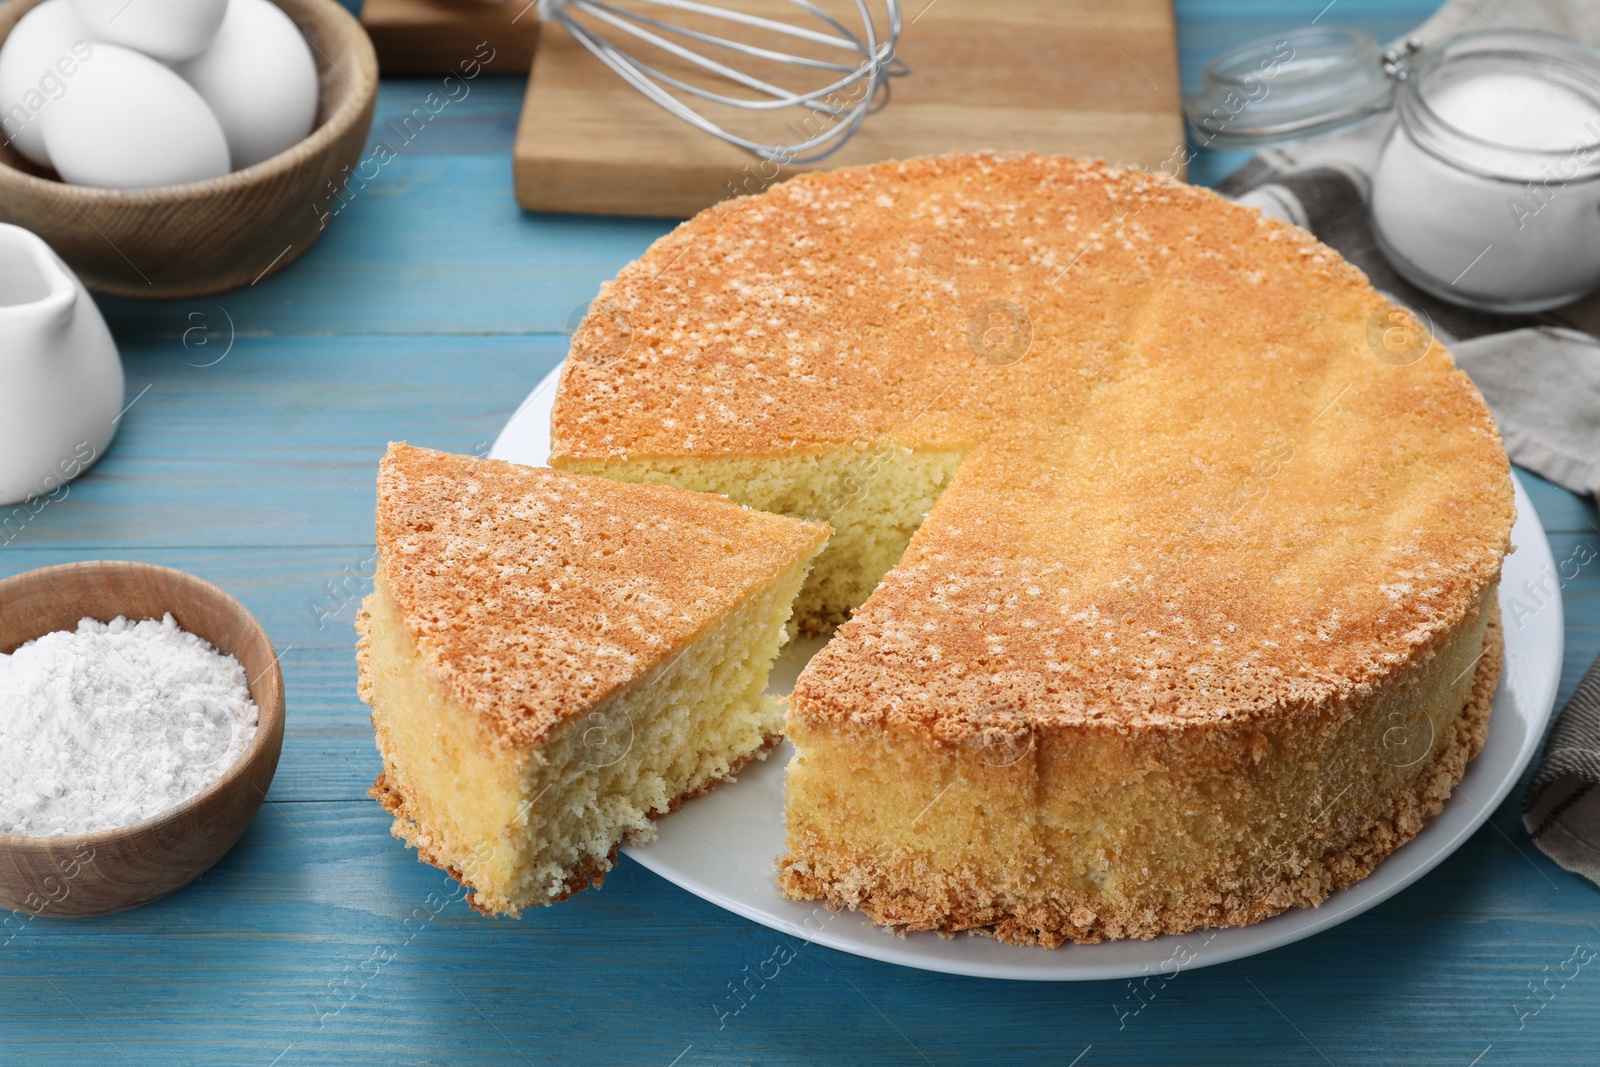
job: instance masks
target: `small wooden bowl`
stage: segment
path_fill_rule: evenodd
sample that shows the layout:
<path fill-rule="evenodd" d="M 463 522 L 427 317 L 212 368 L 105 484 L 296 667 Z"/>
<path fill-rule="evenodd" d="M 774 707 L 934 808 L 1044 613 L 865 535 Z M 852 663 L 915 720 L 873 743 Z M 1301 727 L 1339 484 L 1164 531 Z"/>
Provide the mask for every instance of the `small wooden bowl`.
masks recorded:
<path fill-rule="evenodd" d="M 277 657 L 264 630 L 241 604 L 210 583 L 176 570 L 142 563 L 97 561 L 48 567 L 0 580 L 0 652 L 10 652 L 30 640 L 58 630 L 74 630 L 84 616 L 107 622 L 119 614 L 133 620 L 159 618 L 169 611 L 180 626 L 237 658 L 244 668 L 259 716 L 256 736 L 237 762 L 201 793 L 166 814 L 141 823 L 83 835 L 44 837 L 0 835 L 0 908 L 53 917 L 96 916 L 139 906 L 175 891 L 205 872 L 237 842 L 255 815 L 274 776 L 282 745 L 285 709 L 283 683 Z"/>
<path fill-rule="evenodd" d="M 311 45 L 320 78 L 318 122 L 311 134 L 288 150 L 258 164 L 208 181 L 140 190 L 107 189 L 65 184 L 6 145 L 0 146 L 0 220 L 28 228 L 44 239 L 92 290 L 135 298 L 175 298 L 199 296 L 246 286 L 289 265 L 318 238 L 349 174 L 354 173 L 373 118 L 378 78 L 375 50 L 359 22 L 334 0 L 273 0 L 298 26 Z M 0 5 L 0 41 L 24 14 L 44 0 L 10 0 Z"/>

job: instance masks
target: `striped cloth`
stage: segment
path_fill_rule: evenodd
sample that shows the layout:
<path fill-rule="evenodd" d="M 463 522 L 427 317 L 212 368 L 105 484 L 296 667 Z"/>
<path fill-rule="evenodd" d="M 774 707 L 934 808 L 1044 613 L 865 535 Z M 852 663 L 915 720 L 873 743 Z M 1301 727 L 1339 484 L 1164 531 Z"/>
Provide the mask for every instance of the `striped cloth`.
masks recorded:
<path fill-rule="evenodd" d="M 1547 741 L 1545 749 L 1524 798 L 1523 822 L 1539 847 L 1557 863 L 1600 884 L 1600 789 L 1595 789 L 1600 780 L 1600 660 L 1596 661 L 1562 712 Z"/>

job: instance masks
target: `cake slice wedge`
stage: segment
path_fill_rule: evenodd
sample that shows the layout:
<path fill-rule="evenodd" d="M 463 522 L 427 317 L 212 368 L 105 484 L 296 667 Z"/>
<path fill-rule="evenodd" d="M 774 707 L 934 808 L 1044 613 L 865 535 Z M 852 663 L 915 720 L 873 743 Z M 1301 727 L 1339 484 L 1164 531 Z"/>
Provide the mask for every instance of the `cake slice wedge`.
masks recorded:
<path fill-rule="evenodd" d="M 360 694 L 370 707 L 383 770 L 371 793 L 395 818 L 392 832 L 474 891 L 468 902 L 488 915 L 556 902 L 604 877 L 621 842 L 649 836 L 653 819 L 728 777 L 781 734 L 782 705 L 763 695 L 769 668 L 786 639 L 793 603 L 830 527 L 748 509 L 717 496 L 667 487 L 630 484 L 411 447 L 392 443 L 378 476 L 375 585 L 357 621 Z"/>

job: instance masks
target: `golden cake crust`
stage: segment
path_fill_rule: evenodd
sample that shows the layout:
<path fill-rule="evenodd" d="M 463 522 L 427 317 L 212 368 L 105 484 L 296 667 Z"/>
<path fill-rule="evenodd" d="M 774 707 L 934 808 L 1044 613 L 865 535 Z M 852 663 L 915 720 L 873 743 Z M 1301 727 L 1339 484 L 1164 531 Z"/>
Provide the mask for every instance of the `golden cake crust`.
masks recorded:
<path fill-rule="evenodd" d="M 1365 700 L 1455 632 L 1499 573 L 1513 517 L 1508 461 L 1483 399 L 1446 350 L 1372 289 L 1362 274 L 1307 234 L 1191 186 L 1143 172 L 1052 156 L 954 155 L 804 176 L 687 221 L 609 283 L 574 341 L 553 416 L 554 461 L 785 455 L 845 448 L 967 449 L 966 459 L 896 568 L 801 676 L 792 713 L 810 720 L 908 730 L 939 741 L 982 744 L 1052 726 L 1092 723 L 1118 731 L 1247 719 L 1309 721 L 1344 702 Z"/>
<path fill-rule="evenodd" d="M 917 896 L 882 891 L 885 885 L 905 885 L 904 872 L 876 870 L 873 857 L 863 856 L 848 879 L 816 877 L 794 855 L 780 860 L 779 884 L 792 898 L 825 900 L 832 910 L 848 907 L 861 910 L 877 922 L 903 931 L 934 931 L 946 936 L 967 930 L 1014 944 L 1056 947 L 1069 942 L 1091 944 L 1110 939 L 1154 937 L 1208 927 L 1249 925 L 1296 907 L 1317 906 L 1333 892 L 1364 879 L 1386 857 L 1413 838 L 1444 805 L 1485 742 L 1503 661 L 1503 633 L 1497 605 L 1485 634 L 1481 657 L 1474 661 L 1471 692 L 1446 743 L 1437 745 L 1406 788 L 1396 793 L 1356 839 L 1316 855 L 1260 895 L 1238 896 L 1201 891 L 1153 906 L 1147 901 L 1117 906 L 1100 899 L 1073 907 L 1046 906 L 1009 910 L 974 903 L 988 899 L 991 891 L 983 872 L 916 870 Z"/>
<path fill-rule="evenodd" d="M 670 488 L 628 485 L 503 462 L 451 455 L 398 443 L 391 445 L 379 472 L 376 529 L 379 557 L 394 599 L 433 675 L 465 706 L 473 710 L 495 742 L 517 747 L 535 746 L 560 723 L 587 710 L 667 661 L 725 614 L 746 590 L 767 580 L 827 539 L 828 528 L 747 509 L 711 495 Z"/>

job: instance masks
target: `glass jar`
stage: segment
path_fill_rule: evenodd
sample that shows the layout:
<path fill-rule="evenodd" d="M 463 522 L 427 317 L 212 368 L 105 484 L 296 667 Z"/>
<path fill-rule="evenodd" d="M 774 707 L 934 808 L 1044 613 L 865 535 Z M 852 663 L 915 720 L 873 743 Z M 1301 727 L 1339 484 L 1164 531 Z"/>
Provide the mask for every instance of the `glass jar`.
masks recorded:
<path fill-rule="evenodd" d="M 1385 73 L 1398 60 L 1398 53 L 1384 54 L 1375 38 L 1364 30 L 1339 27 L 1303 27 L 1277 36 L 1250 41 L 1228 50 L 1208 63 L 1201 74 L 1202 86 L 1185 100 L 1185 112 L 1199 146 L 1227 150 L 1253 149 L 1318 139 L 1365 122 L 1390 109 L 1395 84 Z"/>
<path fill-rule="evenodd" d="M 1392 124 L 1373 167 L 1370 201 L 1375 241 L 1397 271 L 1419 288 L 1451 302 L 1493 312 L 1528 313 L 1569 303 L 1600 285 L 1600 52 L 1568 39 L 1537 31 L 1495 30 L 1459 35 L 1422 50 L 1416 40 L 1379 54 L 1372 39 L 1356 31 L 1305 29 L 1240 45 L 1206 67 L 1201 88 L 1185 102 L 1196 142 L 1216 148 L 1252 148 L 1318 139 L 1381 116 Z"/>
<path fill-rule="evenodd" d="M 1569 303 L 1600 285 L 1600 53 L 1562 37 L 1529 31 L 1488 31 L 1458 36 L 1427 50 L 1412 64 L 1397 96 L 1397 124 L 1382 148 L 1372 179 L 1371 211 L 1375 239 L 1396 270 L 1419 288 L 1453 302 L 1495 312 L 1533 312 Z"/>

